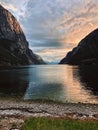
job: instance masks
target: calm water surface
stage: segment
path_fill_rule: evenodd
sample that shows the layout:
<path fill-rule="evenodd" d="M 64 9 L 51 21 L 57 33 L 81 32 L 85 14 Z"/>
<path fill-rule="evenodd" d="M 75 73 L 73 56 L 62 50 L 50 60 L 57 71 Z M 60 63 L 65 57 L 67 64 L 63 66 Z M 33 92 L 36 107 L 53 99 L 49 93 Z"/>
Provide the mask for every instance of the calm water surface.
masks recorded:
<path fill-rule="evenodd" d="M 19 96 L 21 99 L 26 100 L 38 99 L 45 100 L 49 100 L 66 103 L 67 102 L 75 103 L 79 102 L 86 103 L 98 103 L 98 72 L 97 67 L 93 67 L 89 66 L 82 67 L 62 65 L 32 65 L 28 66 L 20 67 L 8 68 L 4 68 L 0 69 L 0 97 L 15 97 L 15 98 Z"/>

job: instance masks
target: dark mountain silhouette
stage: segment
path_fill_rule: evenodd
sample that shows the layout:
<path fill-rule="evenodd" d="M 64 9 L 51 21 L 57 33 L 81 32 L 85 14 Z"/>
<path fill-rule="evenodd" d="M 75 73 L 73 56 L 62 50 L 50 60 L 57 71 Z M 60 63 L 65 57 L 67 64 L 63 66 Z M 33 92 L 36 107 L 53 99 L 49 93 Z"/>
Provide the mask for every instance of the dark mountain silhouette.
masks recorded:
<path fill-rule="evenodd" d="M 0 66 L 5 66 L 18 65 L 35 64 L 44 64 L 44 61 L 41 59 L 42 58 L 32 52 L 29 48 L 29 46 L 25 36 L 18 22 L 14 16 L 7 10 L 0 5 Z"/>
<path fill-rule="evenodd" d="M 94 64 L 98 64 L 98 29 L 95 30 L 88 35 L 82 40 L 80 42 L 77 47 L 76 47 L 66 55 L 66 57 L 60 61 L 60 64 L 68 64 L 75 65 Z"/>

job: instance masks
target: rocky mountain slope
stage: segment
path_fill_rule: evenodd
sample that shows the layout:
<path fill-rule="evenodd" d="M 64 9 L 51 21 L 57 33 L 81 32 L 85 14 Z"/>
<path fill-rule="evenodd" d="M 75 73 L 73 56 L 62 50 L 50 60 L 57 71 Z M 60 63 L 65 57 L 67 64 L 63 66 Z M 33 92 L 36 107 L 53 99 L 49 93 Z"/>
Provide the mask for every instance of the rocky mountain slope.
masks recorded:
<path fill-rule="evenodd" d="M 76 48 L 75 48 L 67 54 L 65 58 L 60 61 L 60 64 L 68 64 L 75 65 L 79 65 L 84 64 L 82 65 L 87 64 L 87 65 L 90 64 L 98 64 L 98 29 L 95 30 L 89 34 L 82 40 L 80 42 Z"/>
<path fill-rule="evenodd" d="M 42 58 L 32 52 L 29 48 L 29 46 L 25 36 L 18 22 L 14 16 L 7 10 L 0 5 L 0 66 L 4 66 L 17 65 L 36 64 L 44 64 L 44 61 L 41 59 Z"/>

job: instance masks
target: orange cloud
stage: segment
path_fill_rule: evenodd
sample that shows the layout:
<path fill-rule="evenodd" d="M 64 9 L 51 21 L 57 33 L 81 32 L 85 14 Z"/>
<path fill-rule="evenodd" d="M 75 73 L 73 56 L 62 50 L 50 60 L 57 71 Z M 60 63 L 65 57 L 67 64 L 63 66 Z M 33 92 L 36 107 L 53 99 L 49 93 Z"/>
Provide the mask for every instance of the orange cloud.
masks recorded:
<path fill-rule="evenodd" d="M 76 44 L 88 34 L 95 29 L 98 28 L 98 2 L 94 1 L 93 2 L 89 0 L 85 2 L 84 1 L 84 5 L 81 4 L 78 8 L 78 6 L 73 10 L 69 12 L 62 17 L 61 18 L 59 22 L 60 23 L 56 28 L 57 31 L 62 30 L 61 32 L 63 32 L 61 38 L 61 40 L 64 44 L 69 43 Z"/>
<path fill-rule="evenodd" d="M 71 50 L 72 46 L 71 45 L 68 49 L 68 47 L 58 48 L 52 48 L 46 49 L 46 48 L 40 51 L 37 51 L 36 54 L 40 55 L 40 56 L 45 58 L 43 59 L 47 62 L 48 60 L 48 62 L 52 62 L 55 61 L 57 63 L 66 55 L 69 50 Z"/>

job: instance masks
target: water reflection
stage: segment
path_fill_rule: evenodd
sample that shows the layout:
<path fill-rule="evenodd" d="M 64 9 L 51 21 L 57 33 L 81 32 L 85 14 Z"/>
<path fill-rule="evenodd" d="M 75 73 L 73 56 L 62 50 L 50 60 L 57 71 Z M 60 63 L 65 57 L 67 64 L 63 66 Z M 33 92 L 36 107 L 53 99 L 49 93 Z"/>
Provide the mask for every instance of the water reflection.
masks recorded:
<path fill-rule="evenodd" d="M 0 69 L 0 97 L 7 97 L 5 96 L 9 97 L 14 96 L 17 98 L 17 96 L 23 96 L 28 86 L 29 82 L 28 76 L 29 74 L 27 69 L 15 68 L 2 68 L 4 69 Z"/>
<path fill-rule="evenodd" d="M 77 85 L 78 86 L 77 91 L 79 91 L 81 92 L 76 95 L 80 97 L 80 102 L 89 103 L 98 103 L 98 89 L 97 85 L 98 87 L 97 75 L 98 75 L 96 66 L 79 66 L 81 67 L 73 68 L 73 76 L 74 76 L 73 78 Z"/>
<path fill-rule="evenodd" d="M 98 66 L 86 66 L 82 67 L 79 67 L 79 70 L 78 70 L 80 78 L 80 81 L 84 84 L 85 88 L 85 89 L 90 90 L 92 94 L 96 96 L 98 99 Z"/>
<path fill-rule="evenodd" d="M 25 94 L 24 97 L 25 100 L 32 99 L 40 99 L 56 101 L 62 101 L 60 102 L 64 101 L 64 94 L 65 94 L 63 90 L 63 85 L 61 81 L 60 80 L 60 71 L 57 66 L 50 66 L 46 65 L 48 66 L 35 66 L 35 68 L 33 69 L 29 69 L 29 76 L 30 74 L 29 81 L 29 85 L 28 89 L 27 89 Z"/>
<path fill-rule="evenodd" d="M 79 102 L 86 103 L 98 103 L 98 83 L 97 78 L 98 74 L 97 71 L 97 67 L 92 67 L 88 66 L 82 67 L 75 67 L 64 65 L 37 65 L 32 65 L 34 66 L 19 67 L 8 69 L 4 69 L 0 70 L 0 96 L 6 96 L 6 95 L 10 97 L 14 94 L 15 98 L 20 95 L 21 99 L 28 100 L 36 99 L 57 101 L 66 103 L 67 102 L 71 102 L 75 103 Z"/>
<path fill-rule="evenodd" d="M 60 66 L 56 65 L 54 66 L 50 65 L 52 66 L 39 66 L 35 67 L 35 73 L 34 75 L 30 69 L 30 75 L 32 75 L 29 82 L 29 86 L 25 94 L 24 99 L 46 99 L 55 101 L 68 102 L 75 102 L 92 103 L 98 103 L 97 96 L 92 93 L 91 89 L 87 89 L 88 87 L 86 86 L 88 81 L 82 81 L 81 78 L 84 75 L 80 74 L 81 69 L 85 71 L 83 68 L 81 68 L 69 66 L 64 65 Z M 90 69 L 89 70 L 90 72 Z"/>
<path fill-rule="evenodd" d="M 78 103 L 76 102 L 89 103 L 98 103 L 98 99 L 97 98 L 98 94 L 97 96 L 92 93 L 91 89 L 86 89 L 89 88 L 87 83 L 89 81 L 82 81 L 81 78 L 82 76 L 82 79 L 85 74 L 83 75 L 80 74 L 81 69 L 85 71 L 83 67 L 80 67 L 82 68 L 75 66 L 77 67 L 71 66 L 63 66 L 61 70 L 61 76 L 62 74 L 61 81 L 63 85 L 63 90 L 65 94 L 65 100 L 63 102 L 67 100 L 69 102 L 73 102 L 74 104 L 74 102 Z M 92 69 L 88 69 L 89 72 Z M 93 80 L 92 83 L 93 85 Z M 88 78 L 89 80 L 89 77 Z"/>

